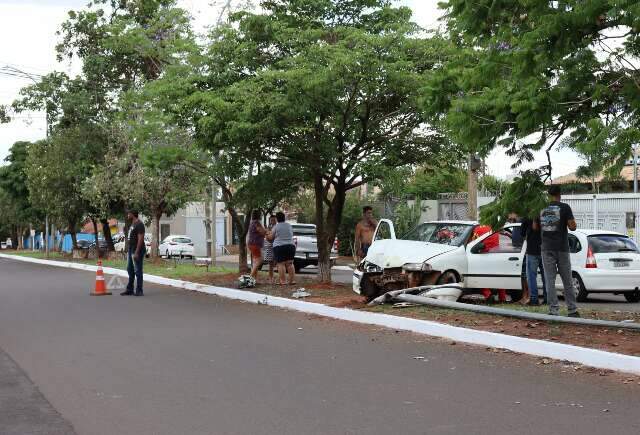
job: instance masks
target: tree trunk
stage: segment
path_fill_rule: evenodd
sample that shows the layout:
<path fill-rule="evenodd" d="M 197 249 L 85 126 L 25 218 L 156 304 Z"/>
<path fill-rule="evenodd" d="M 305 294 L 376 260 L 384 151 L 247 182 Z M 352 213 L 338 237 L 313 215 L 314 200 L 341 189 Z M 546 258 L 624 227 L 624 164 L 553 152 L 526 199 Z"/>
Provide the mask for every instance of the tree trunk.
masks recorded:
<path fill-rule="evenodd" d="M 151 258 L 155 259 L 158 257 L 159 249 L 158 251 L 159 244 L 160 222 L 161 217 L 163 212 L 162 210 L 156 210 L 153 216 L 152 231 L 151 254 Z"/>
<path fill-rule="evenodd" d="M 68 224 L 68 233 L 70 234 L 72 242 L 72 250 L 77 249 L 78 249 L 77 240 L 77 235 L 76 230 L 75 221 L 69 219 Z"/>
<path fill-rule="evenodd" d="M 329 201 L 328 192 L 325 188 L 321 175 L 314 176 L 314 186 L 316 201 L 316 228 L 317 238 L 319 278 L 321 282 L 331 282 L 332 277 L 331 270 L 331 251 L 338 229 L 340 225 L 346 197 L 346 186 L 343 180 L 339 180 L 335 187 L 334 197 Z M 325 215 L 325 200 L 330 203 Z"/>
<path fill-rule="evenodd" d="M 94 238 L 96 249 L 96 255 L 98 259 L 101 258 L 99 243 L 99 239 L 97 223 L 96 219 L 93 217 L 91 217 L 91 221 L 93 225 L 94 233 Z"/>
<path fill-rule="evenodd" d="M 77 239 L 77 235 L 75 231 L 76 230 L 70 230 L 69 233 L 71 237 L 72 243 L 72 250 L 78 249 Z"/>
<path fill-rule="evenodd" d="M 239 252 L 238 269 L 240 274 L 246 274 L 250 272 L 247 262 L 247 253 L 246 238 L 248 230 L 248 223 L 250 220 L 250 214 L 246 216 L 243 221 L 234 206 L 229 206 L 229 202 L 225 201 L 226 207 L 230 215 L 238 230 L 239 242 Z"/>
<path fill-rule="evenodd" d="M 102 219 L 102 225 L 104 238 L 106 242 L 107 246 L 107 251 L 112 252 L 116 251 L 115 250 L 108 219 Z"/>

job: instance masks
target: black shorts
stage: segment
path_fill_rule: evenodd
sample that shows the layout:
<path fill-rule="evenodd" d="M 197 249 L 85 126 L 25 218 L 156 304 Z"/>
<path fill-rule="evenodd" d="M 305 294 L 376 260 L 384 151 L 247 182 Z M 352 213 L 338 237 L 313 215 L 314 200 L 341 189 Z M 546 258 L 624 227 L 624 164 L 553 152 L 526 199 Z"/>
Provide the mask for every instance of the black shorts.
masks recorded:
<path fill-rule="evenodd" d="M 295 254 L 296 250 L 296 246 L 292 244 L 277 246 L 273 248 L 274 259 L 276 263 L 280 263 L 288 261 L 293 261 Z"/>

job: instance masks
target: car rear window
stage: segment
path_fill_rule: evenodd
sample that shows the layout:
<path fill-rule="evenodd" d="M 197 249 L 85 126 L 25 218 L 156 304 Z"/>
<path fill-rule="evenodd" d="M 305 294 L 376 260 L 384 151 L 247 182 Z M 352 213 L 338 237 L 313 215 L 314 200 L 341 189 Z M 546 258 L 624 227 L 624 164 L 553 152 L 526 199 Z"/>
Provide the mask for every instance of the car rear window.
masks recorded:
<path fill-rule="evenodd" d="M 589 243 L 593 253 L 605 253 L 628 252 L 639 252 L 637 246 L 633 240 L 625 236 L 613 235 L 597 235 L 588 237 Z"/>
<path fill-rule="evenodd" d="M 293 225 L 292 227 L 293 233 L 296 236 L 311 236 L 315 237 L 316 235 L 316 227 L 298 226 Z"/>

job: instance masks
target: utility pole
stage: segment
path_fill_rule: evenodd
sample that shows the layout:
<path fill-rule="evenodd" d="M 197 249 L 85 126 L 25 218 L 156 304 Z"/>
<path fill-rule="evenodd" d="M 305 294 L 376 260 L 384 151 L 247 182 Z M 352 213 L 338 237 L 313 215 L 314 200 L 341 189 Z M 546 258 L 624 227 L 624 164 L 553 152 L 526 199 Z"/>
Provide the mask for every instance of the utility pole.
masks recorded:
<path fill-rule="evenodd" d="M 217 186 L 214 180 L 212 178 L 211 189 L 211 253 L 211 265 L 214 266 L 216 265 L 217 257 L 217 206 Z"/>
<path fill-rule="evenodd" d="M 478 194 L 478 170 L 480 169 L 481 161 L 473 153 L 469 155 L 468 164 L 468 178 L 467 183 L 468 193 L 468 197 L 467 201 L 468 205 L 468 218 L 471 220 L 477 220 Z"/>
<path fill-rule="evenodd" d="M 634 189 L 634 193 L 637 194 L 638 192 L 638 167 L 637 162 L 638 158 L 637 153 L 638 144 L 634 144 L 633 149 L 633 165 L 634 171 L 633 169 L 634 179 L 633 183 Z"/>

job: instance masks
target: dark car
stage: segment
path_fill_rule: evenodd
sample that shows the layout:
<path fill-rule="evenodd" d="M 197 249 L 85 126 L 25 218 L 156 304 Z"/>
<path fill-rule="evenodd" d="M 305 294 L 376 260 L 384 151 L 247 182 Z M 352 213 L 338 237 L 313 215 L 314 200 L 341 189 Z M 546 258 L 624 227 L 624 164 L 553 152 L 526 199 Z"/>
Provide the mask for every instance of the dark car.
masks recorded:
<path fill-rule="evenodd" d="M 89 249 L 92 244 L 95 244 L 92 241 L 84 239 L 81 239 L 77 240 L 77 248 L 85 250 L 85 249 Z"/>

